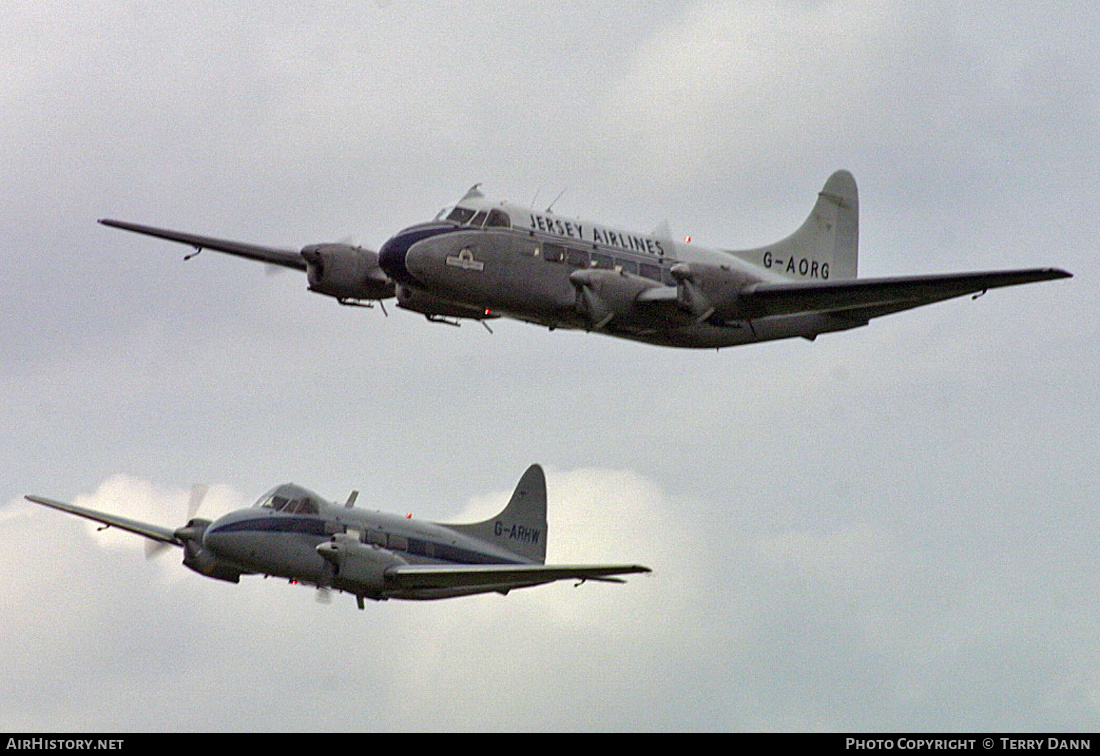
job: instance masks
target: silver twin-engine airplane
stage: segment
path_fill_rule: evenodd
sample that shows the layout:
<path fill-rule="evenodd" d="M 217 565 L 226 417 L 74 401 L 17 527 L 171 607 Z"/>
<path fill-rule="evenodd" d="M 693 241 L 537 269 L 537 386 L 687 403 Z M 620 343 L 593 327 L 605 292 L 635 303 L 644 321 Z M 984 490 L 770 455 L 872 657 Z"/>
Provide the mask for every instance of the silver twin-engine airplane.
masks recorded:
<path fill-rule="evenodd" d="M 858 201 L 856 182 L 848 171 L 837 171 L 827 180 L 810 215 L 795 233 L 773 244 L 743 251 L 711 249 L 674 240 L 664 225 L 649 234 L 627 232 L 598 223 L 567 218 L 505 202 L 489 201 L 475 186 L 452 208 L 445 208 L 433 221 L 408 227 L 385 242 L 377 252 L 346 244 L 314 244 L 294 252 L 106 219 L 99 221 L 106 225 L 307 272 L 309 290 L 335 298 L 342 304 L 366 306 L 395 296 L 399 307 L 424 314 L 429 320 L 454 324 L 464 318 L 482 321 L 503 316 L 548 327 L 588 330 L 663 346 L 716 348 L 797 336 L 813 340 L 818 334 L 860 327 L 876 317 L 988 289 L 1067 277 L 1069 272 L 1048 268 L 857 279 Z"/>
<path fill-rule="evenodd" d="M 522 476 L 507 506 L 495 517 L 473 524 L 440 524 L 353 507 L 358 492 L 353 492 L 345 504 L 336 504 L 294 484 L 281 484 L 261 497 L 253 507 L 231 512 L 213 521 L 192 517 L 206 489 L 193 489 L 188 524 L 175 530 L 33 495 L 25 496 L 28 500 L 146 537 L 154 548 L 170 545 L 183 547 L 183 564 L 202 575 L 235 583 L 245 574 L 260 574 L 353 594 L 361 610 L 365 599 L 431 600 L 492 592 L 506 594 L 511 590 L 562 580 L 624 582 L 615 575 L 651 572 L 642 565 L 545 565 L 547 530 L 545 476 L 540 465 L 532 465 Z"/>

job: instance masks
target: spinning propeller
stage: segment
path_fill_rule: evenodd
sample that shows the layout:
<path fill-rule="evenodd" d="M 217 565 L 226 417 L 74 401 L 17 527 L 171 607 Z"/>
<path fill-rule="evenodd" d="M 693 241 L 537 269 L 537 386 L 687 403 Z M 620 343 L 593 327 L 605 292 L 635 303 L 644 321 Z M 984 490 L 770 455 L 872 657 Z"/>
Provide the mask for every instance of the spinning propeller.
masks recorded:
<path fill-rule="evenodd" d="M 206 484 L 196 484 L 192 486 L 187 508 L 187 524 L 175 531 L 176 537 L 184 543 L 197 537 L 201 538 L 201 533 L 205 528 L 201 527 L 196 529 L 194 523 L 195 516 L 209 489 Z M 159 555 L 171 544 L 163 542 L 147 540 L 145 546 L 146 558 L 151 559 Z"/>

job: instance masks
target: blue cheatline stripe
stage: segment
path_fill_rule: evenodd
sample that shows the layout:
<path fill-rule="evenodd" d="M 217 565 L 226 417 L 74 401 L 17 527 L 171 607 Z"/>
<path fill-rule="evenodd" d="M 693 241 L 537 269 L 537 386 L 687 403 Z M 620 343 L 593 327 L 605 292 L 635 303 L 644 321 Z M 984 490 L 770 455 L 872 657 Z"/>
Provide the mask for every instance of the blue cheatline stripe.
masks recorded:
<path fill-rule="evenodd" d="M 417 283 L 416 279 L 409 273 L 405 263 L 407 251 L 416 243 L 430 237 L 461 230 L 468 230 L 449 224 L 429 224 L 424 226 L 414 227 L 398 234 L 385 242 L 379 250 L 378 262 L 383 271 L 392 279 L 401 283 L 412 284 Z"/>
<path fill-rule="evenodd" d="M 297 516 L 251 518 L 221 525 L 207 532 L 218 534 L 254 532 L 259 533 L 297 533 L 325 539 L 331 537 L 331 532 L 326 532 L 326 521 L 318 518 Z M 412 537 L 398 536 L 408 544 L 405 548 L 391 548 L 391 550 L 458 564 L 526 564 L 524 560 L 502 560 L 473 550 L 435 541 Z"/>

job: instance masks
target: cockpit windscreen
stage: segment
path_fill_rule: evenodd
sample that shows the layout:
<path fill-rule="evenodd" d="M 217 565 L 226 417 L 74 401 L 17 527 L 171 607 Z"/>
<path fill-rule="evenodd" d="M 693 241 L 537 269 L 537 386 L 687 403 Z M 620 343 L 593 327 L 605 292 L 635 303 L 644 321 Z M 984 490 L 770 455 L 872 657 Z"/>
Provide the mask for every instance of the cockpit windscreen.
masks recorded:
<path fill-rule="evenodd" d="M 483 210 L 477 211 L 466 207 L 456 206 L 446 215 L 446 220 L 462 225 L 469 225 L 477 227 L 494 227 L 507 228 L 511 227 L 510 215 L 495 207 L 487 211 Z"/>
<path fill-rule="evenodd" d="M 258 508 L 266 508 L 288 514 L 315 514 L 319 512 L 319 496 L 299 486 L 292 484 L 284 484 L 277 487 L 260 497 L 254 506 Z"/>

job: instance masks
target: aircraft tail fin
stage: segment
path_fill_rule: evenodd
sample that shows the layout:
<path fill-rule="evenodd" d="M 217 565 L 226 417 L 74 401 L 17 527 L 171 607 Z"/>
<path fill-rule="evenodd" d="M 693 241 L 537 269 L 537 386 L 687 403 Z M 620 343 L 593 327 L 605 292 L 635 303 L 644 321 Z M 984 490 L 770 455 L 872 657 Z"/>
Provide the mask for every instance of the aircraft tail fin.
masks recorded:
<path fill-rule="evenodd" d="M 761 248 L 739 251 L 728 251 L 733 255 L 794 281 L 848 280 L 856 278 L 858 265 L 858 192 L 854 177 L 847 170 L 838 170 L 829 177 L 820 193 L 812 211 L 799 229 L 783 240 Z"/>
<path fill-rule="evenodd" d="M 507 506 L 496 517 L 477 523 L 446 526 L 451 529 L 488 542 L 522 557 L 541 564 L 545 563 L 547 537 L 547 522 L 546 518 L 547 500 L 545 476 L 540 464 L 532 464 L 521 478 Z"/>

